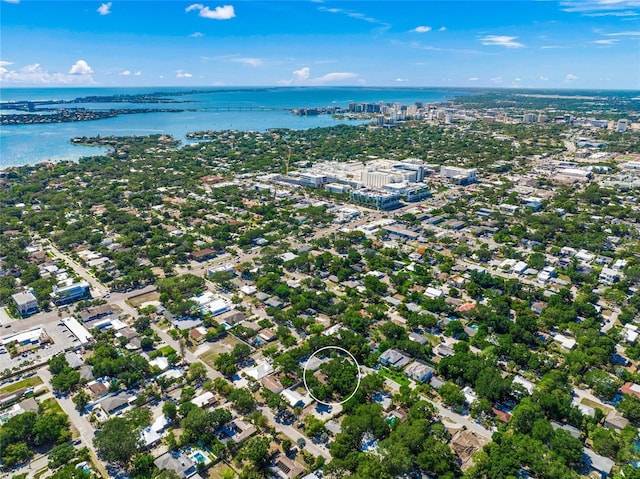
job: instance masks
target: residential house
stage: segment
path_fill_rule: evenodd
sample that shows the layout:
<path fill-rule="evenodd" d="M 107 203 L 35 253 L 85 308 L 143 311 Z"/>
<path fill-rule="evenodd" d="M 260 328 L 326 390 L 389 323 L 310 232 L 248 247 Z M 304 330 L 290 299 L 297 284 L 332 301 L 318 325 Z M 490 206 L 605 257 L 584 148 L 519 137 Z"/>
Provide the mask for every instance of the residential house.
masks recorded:
<path fill-rule="evenodd" d="M 160 470 L 174 470 L 181 479 L 190 478 L 197 476 L 194 462 L 185 454 L 181 451 L 170 451 L 163 454 L 154 460 L 154 465 Z"/>
<path fill-rule="evenodd" d="M 411 358 L 408 356 L 394 349 L 389 349 L 383 352 L 379 358 L 379 361 L 386 366 L 398 368 L 402 368 L 411 362 Z"/>
<path fill-rule="evenodd" d="M 632 382 L 626 382 L 620 389 L 620 390 L 623 394 L 627 394 L 632 395 L 639 399 L 640 399 L 640 385 L 637 384 Z"/>
<path fill-rule="evenodd" d="M 619 431 L 623 430 L 629 424 L 629 420 L 625 419 L 617 410 L 613 409 L 608 413 L 606 419 L 605 417 L 604 427 L 610 429 L 614 430 Z"/>
<path fill-rule="evenodd" d="M 608 285 L 612 284 L 616 282 L 620 279 L 620 274 L 621 274 L 619 270 L 607 267 L 603 267 L 600 273 L 598 278 L 599 282 L 604 283 L 602 284 Z"/>
<path fill-rule="evenodd" d="M 284 455 L 279 452 L 274 459 L 270 468 L 272 472 L 282 479 L 294 479 L 300 476 L 304 472 L 305 468 L 290 459 Z"/>
<path fill-rule="evenodd" d="M 123 392 L 116 395 L 108 397 L 104 399 L 100 402 L 100 406 L 107 414 L 112 415 L 116 414 L 124 409 L 129 406 L 130 402 L 134 398 L 130 396 L 127 393 Z"/>
<path fill-rule="evenodd" d="M 229 440 L 233 441 L 235 444 L 239 444 L 254 434 L 257 429 L 252 424 L 241 419 L 236 418 L 218 430 L 218 434 L 222 441 L 226 442 Z"/>
<path fill-rule="evenodd" d="M 610 475 L 612 469 L 616 462 L 606 457 L 600 456 L 590 449 L 585 447 L 583 450 L 584 453 L 583 458 L 583 462 L 590 468 L 594 471 L 600 473 L 602 477 L 606 477 Z"/>
<path fill-rule="evenodd" d="M 405 374 L 409 377 L 417 381 L 424 382 L 428 381 L 436 371 L 432 367 L 420 360 L 416 360 L 411 363 L 407 366 L 405 370 Z"/>

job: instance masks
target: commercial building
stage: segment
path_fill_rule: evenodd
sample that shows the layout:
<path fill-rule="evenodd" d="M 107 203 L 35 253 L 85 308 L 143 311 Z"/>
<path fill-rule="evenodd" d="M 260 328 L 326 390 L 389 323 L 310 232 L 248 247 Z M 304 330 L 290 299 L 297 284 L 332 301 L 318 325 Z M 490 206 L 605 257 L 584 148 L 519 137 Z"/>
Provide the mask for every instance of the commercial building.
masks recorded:
<path fill-rule="evenodd" d="M 47 336 L 45 331 L 41 326 L 33 329 L 19 333 L 5 336 L 0 339 L 0 341 L 4 347 L 14 344 L 23 351 L 25 350 L 32 349 L 39 347 L 41 341 L 45 340 Z"/>
<path fill-rule="evenodd" d="M 556 171 L 556 174 L 562 179 L 576 181 L 589 181 L 593 175 L 589 171 L 576 168 L 561 168 Z"/>
<path fill-rule="evenodd" d="M 27 292 L 23 292 L 12 295 L 12 299 L 16 305 L 17 308 L 20 315 L 24 317 L 37 313 L 39 311 L 39 307 L 37 299 L 32 292 L 28 291 Z"/>
<path fill-rule="evenodd" d="M 401 194 L 386 191 L 371 189 L 350 190 L 350 199 L 354 202 L 362 205 L 368 207 L 380 210 L 392 209 L 400 205 Z"/>
<path fill-rule="evenodd" d="M 447 166 L 443 165 L 440 169 L 440 176 L 448 179 L 452 182 L 459 185 L 466 185 L 474 183 L 477 181 L 477 171 L 474 169 L 468 169 L 451 166 Z"/>
<path fill-rule="evenodd" d="M 83 299 L 87 299 L 91 297 L 89 284 L 85 281 L 80 281 L 82 282 L 72 284 L 61 288 L 55 287 L 53 289 L 52 297 L 56 305 L 63 305 L 72 303 Z"/>
<path fill-rule="evenodd" d="M 62 320 L 65 327 L 74 335 L 81 345 L 85 345 L 94 340 L 90 332 L 83 326 L 74 318 L 69 317 Z"/>

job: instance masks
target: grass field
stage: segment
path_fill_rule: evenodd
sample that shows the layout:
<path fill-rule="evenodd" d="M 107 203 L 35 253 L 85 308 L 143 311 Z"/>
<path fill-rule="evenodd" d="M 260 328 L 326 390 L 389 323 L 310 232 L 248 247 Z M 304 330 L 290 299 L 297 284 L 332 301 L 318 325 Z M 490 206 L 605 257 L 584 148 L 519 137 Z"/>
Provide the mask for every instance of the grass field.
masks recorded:
<path fill-rule="evenodd" d="M 409 386 L 410 382 L 404 374 L 396 372 L 390 370 L 385 368 L 381 368 L 378 372 L 383 376 L 401 385 Z"/>
<path fill-rule="evenodd" d="M 173 353 L 176 353 L 175 349 L 169 345 L 167 345 L 157 350 L 165 357 Z"/>
<path fill-rule="evenodd" d="M 208 470 L 208 479 L 217 479 L 227 477 L 235 477 L 236 473 L 227 465 L 220 461 Z"/>
<path fill-rule="evenodd" d="M 47 412 L 49 413 L 64 414 L 66 415 L 63 411 L 61 407 L 58 403 L 54 398 L 50 398 L 45 400 L 41 403 L 42 408 Z"/>
<path fill-rule="evenodd" d="M 42 380 L 37 376 L 32 377 L 28 378 L 12 383 L 0 388 L 0 393 L 10 393 L 18 390 L 24 388 L 30 388 L 42 384 Z"/>
<path fill-rule="evenodd" d="M 214 364 L 216 357 L 219 355 L 212 351 L 208 351 L 198 357 L 205 363 L 212 368 L 216 367 L 215 366 Z"/>
<path fill-rule="evenodd" d="M 606 416 L 612 409 L 611 408 L 598 403 L 590 400 L 587 398 L 581 398 L 583 399 L 579 402 L 582 404 L 588 406 L 592 408 L 597 408 L 603 411 Z"/>
<path fill-rule="evenodd" d="M 241 342 L 231 336 L 227 336 L 217 341 L 209 343 L 207 343 L 209 350 L 205 352 L 199 356 L 203 361 L 213 367 L 213 362 L 217 356 L 223 353 L 231 353 L 236 344 Z"/>
<path fill-rule="evenodd" d="M 151 292 L 140 295 L 132 297 L 126 301 L 127 303 L 136 308 L 140 307 L 143 303 L 151 301 L 155 301 L 159 300 L 160 294 L 157 292 Z"/>

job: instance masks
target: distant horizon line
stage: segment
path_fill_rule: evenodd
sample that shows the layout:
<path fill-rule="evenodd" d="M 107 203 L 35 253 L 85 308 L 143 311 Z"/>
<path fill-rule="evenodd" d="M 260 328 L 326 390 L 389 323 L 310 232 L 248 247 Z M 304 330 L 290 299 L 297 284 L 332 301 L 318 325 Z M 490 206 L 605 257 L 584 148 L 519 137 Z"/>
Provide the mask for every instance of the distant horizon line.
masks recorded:
<path fill-rule="evenodd" d="M 0 92 L 4 90 L 17 90 L 54 89 L 64 90 L 77 89 L 108 89 L 112 88 L 125 89 L 132 89 L 153 88 L 158 89 L 175 88 L 191 90 L 201 90 L 208 91 L 213 90 L 236 89 L 334 89 L 394 89 L 398 90 L 425 89 L 450 90 L 487 90 L 510 91 L 571 91 L 636 92 L 640 93 L 640 88 L 590 88 L 582 87 L 578 88 L 564 87 L 551 87 L 475 86 L 434 86 L 384 85 L 253 85 L 219 85 L 215 86 L 199 85 L 190 86 L 180 85 L 147 85 L 133 86 L 129 85 L 123 86 L 88 85 L 82 86 L 63 85 L 45 86 L 0 86 Z"/>

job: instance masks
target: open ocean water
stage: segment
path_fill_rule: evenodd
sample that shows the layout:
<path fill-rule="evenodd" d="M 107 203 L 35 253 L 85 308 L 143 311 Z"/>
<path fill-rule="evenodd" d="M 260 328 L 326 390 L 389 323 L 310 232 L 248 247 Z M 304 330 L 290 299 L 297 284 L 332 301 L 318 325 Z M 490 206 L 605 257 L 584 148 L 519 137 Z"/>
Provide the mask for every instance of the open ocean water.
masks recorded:
<path fill-rule="evenodd" d="M 70 100 L 90 96 L 132 95 L 157 92 L 174 93 L 166 96 L 182 103 L 89 103 L 49 105 L 43 107 L 79 107 L 96 110 L 134 108 L 165 109 L 187 109 L 192 111 L 121 115 L 114 118 L 80 122 L 0 126 L 0 169 L 10 166 L 32 164 L 45 161 L 76 160 L 84 156 L 98 155 L 106 152 L 104 148 L 72 145 L 70 139 L 80 136 L 109 136 L 146 135 L 160 133 L 168 134 L 186 143 L 185 133 L 202 130 L 217 130 L 264 131 L 270 128 L 304 129 L 334 125 L 339 123 L 354 124 L 359 122 L 344 120 L 334 120 L 331 115 L 297 116 L 286 110 L 262 111 L 256 110 L 232 111 L 216 111 L 221 107 L 245 107 L 290 108 L 339 106 L 347 107 L 350 102 L 381 102 L 411 104 L 416 102 L 433 103 L 453 98 L 465 93 L 458 91 L 428 88 L 237 88 L 158 88 L 6 88 L 0 90 L 0 101 L 49 100 Z M 196 94 L 179 94 L 195 90 L 204 91 Z"/>

